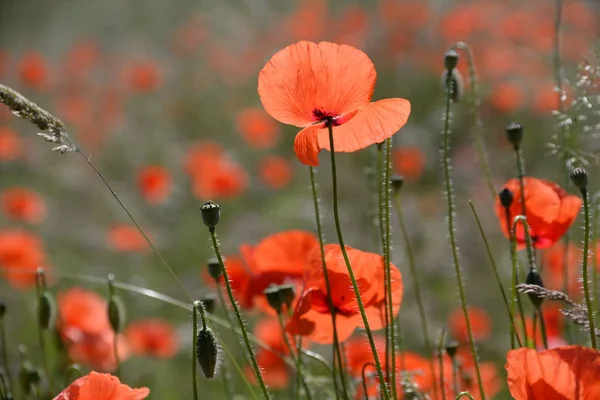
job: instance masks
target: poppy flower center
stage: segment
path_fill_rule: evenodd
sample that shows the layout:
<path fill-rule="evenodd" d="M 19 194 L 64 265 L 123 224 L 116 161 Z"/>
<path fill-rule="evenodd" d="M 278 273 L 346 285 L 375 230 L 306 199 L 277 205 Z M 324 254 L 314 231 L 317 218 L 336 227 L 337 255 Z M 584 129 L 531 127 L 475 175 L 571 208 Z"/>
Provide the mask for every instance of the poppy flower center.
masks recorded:
<path fill-rule="evenodd" d="M 342 124 L 336 119 L 341 116 L 340 115 L 331 111 L 326 111 L 319 109 L 315 108 L 312 112 L 313 116 L 313 119 L 318 122 L 326 122 L 327 120 L 331 120 L 332 122 L 332 126 L 338 126 Z"/>

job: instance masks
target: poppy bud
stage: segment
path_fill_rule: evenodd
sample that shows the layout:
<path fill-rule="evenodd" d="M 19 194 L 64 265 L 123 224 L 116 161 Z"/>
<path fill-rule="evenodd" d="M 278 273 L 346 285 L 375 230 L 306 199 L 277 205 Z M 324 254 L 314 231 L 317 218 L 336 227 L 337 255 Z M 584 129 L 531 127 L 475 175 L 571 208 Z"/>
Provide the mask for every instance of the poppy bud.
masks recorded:
<path fill-rule="evenodd" d="M 222 270 L 219 262 L 217 258 L 215 257 L 209 259 L 207 265 L 210 276 L 217 282 L 219 281 L 220 277 L 222 274 Z"/>
<path fill-rule="evenodd" d="M 587 189 L 588 183 L 588 173 L 586 169 L 579 167 L 577 168 L 576 168 L 571 172 L 570 177 L 573 183 L 580 189 Z"/>
<path fill-rule="evenodd" d="M 498 194 L 501 205 L 505 208 L 509 208 L 511 206 L 514 199 L 514 195 L 513 195 L 512 191 L 507 188 L 505 188 Z"/>
<path fill-rule="evenodd" d="M 452 50 L 447 51 L 444 56 L 444 62 L 445 68 L 449 70 L 453 70 L 457 66 L 459 59 L 459 55 L 457 51 L 452 49 Z"/>
<path fill-rule="evenodd" d="M 219 222 L 220 216 L 220 206 L 212 201 L 207 201 L 201 208 L 201 213 L 204 224 L 210 229 L 214 229 Z"/>
<path fill-rule="evenodd" d="M 292 284 L 282 284 L 284 285 L 279 285 L 279 290 L 278 292 L 281 303 L 284 305 L 289 309 L 290 308 L 295 296 L 295 286 Z"/>
<path fill-rule="evenodd" d="M 218 368 L 220 352 L 216 336 L 210 328 L 206 327 L 199 330 L 196 339 L 197 348 L 196 351 L 196 359 L 202 370 L 204 376 L 209 379 L 213 378 Z"/>
<path fill-rule="evenodd" d="M 282 302 L 279 293 L 279 287 L 277 286 L 271 286 L 266 289 L 265 289 L 263 293 L 264 293 L 270 306 L 278 313 L 280 313 L 282 308 Z"/>
<path fill-rule="evenodd" d="M 404 177 L 401 175 L 395 175 L 391 177 L 391 182 L 392 188 L 396 191 L 400 191 L 402 188 L 404 184 Z"/>
<path fill-rule="evenodd" d="M 6 313 L 6 304 L 4 302 L 0 302 L 0 321 L 1 321 Z"/>
<path fill-rule="evenodd" d="M 205 311 L 212 314 L 214 310 L 216 303 L 216 296 L 213 294 L 205 294 L 199 301 L 201 302 L 203 307 L 204 307 Z"/>
<path fill-rule="evenodd" d="M 445 347 L 446 352 L 452 360 L 455 356 L 457 352 L 459 345 L 457 341 L 452 340 L 447 343 Z"/>
<path fill-rule="evenodd" d="M 123 327 L 125 319 L 125 310 L 124 305 L 120 297 L 116 295 L 112 295 L 109 300 L 108 307 L 108 314 L 109 320 L 111 327 L 115 333 L 119 333 Z"/>
<path fill-rule="evenodd" d="M 515 149 L 519 148 L 523 138 L 523 129 L 522 125 L 516 122 L 511 122 L 506 128 L 506 134 L 509 142 L 513 145 Z"/>
<path fill-rule="evenodd" d="M 539 286 L 543 288 L 544 286 L 543 281 L 536 268 L 531 268 L 527 274 L 525 283 L 529 285 L 535 285 Z M 543 302 L 544 299 L 531 293 L 528 293 L 528 296 L 534 307 L 539 308 Z"/>
<path fill-rule="evenodd" d="M 463 90 L 463 80 L 461 75 L 459 71 L 454 69 L 450 70 L 445 69 L 442 75 L 442 85 L 446 91 L 450 90 L 450 98 L 452 102 L 458 102 L 462 96 Z M 448 73 L 450 76 L 450 88 L 448 88 L 448 83 L 447 81 L 448 77 Z"/>
<path fill-rule="evenodd" d="M 54 324 L 55 317 L 56 313 L 56 304 L 54 298 L 50 292 L 46 291 L 39 297 L 38 303 L 38 323 L 42 329 L 47 330 L 51 329 Z"/>

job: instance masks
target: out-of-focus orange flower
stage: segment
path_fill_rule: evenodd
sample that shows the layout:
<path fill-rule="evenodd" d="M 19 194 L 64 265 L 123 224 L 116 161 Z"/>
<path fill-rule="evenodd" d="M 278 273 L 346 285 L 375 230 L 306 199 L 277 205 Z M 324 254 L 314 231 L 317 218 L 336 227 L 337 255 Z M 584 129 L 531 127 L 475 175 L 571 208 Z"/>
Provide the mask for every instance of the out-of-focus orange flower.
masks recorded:
<path fill-rule="evenodd" d="M 190 55 L 197 51 L 202 41 L 206 39 L 208 33 L 207 31 L 206 24 L 203 20 L 202 16 L 194 16 L 175 31 L 172 44 L 174 52 L 180 55 Z"/>
<path fill-rule="evenodd" d="M 245 190 L 248 184 L 248 177 L 247 173 L 243 168 L 228 157 L 218 143 L 210 142 L 203 142 L 195 145 L 189 150 L 184 163 L 184 170 L 190 176 L 192 184 L 192 191 L 195 197 L 206 200 L 209 199 L 224 199 L 237 197 Z"/>
<path fill-rule="evenodd" d="M 132 91 L 139 93 L 150 93 L 158 89 L 161 84 L 161 73 L 159 67 L 156 62 L 150 61 L 134 61 L 125 69 L 124 74 L 127 85 Z"/>
<path fill-rule="evenodd" d="M 23 221 L 34 224 L 42 222 L 46 216 L 46 207 L 44 202 L 40 196 L 35 192 L 28 189 L 15 187 L 7 189 L 0 193 L 0 201 L 3 211 L 7 218 L 19 221 Z"/>
<path fill-rule="evenodd" d="M 580 248 L 573 243 L 569 243 L 567 248 L 561 241 L 544 251 L 542 259 L 543 265 L 543 278 L 545 287 L 554 290 L 562 290 L 564 286 L 565 273 L 568 275 L 567 290 L 570 295 L 579 296 L 579 267 L 582 254 Z"/>
<path fill-rule="evenodd" d="M 454 389 L 454 384 L 453 365 L 450 357 L 444 354 L 443 362 L 443 385 L 440 385 L 440 379 L 439 360 L 435 361 L 437 389 L 436 393 L 430 392 L 432 400 L 438 400 L 456 398 L 460 392 L 466 391 L 470 393 L 475 399 L 480 400 L 481 398 L 475 371 L 474 365 L 471 354 L 459 348 L 459 353 L 456 357 L 460 366 L 458 380 L 458 393 Z M 493 398 L 500 390 L 502 386 L 496 365 L 492 362 L 480 362 L 480 370 L 483 388 L 486 398 Z M 443 397 L 441 388 L 446 393 Z"/>
<path fill-rule="evenodd" d="M 58 112 L 67 123 L 81 127 L 93 120 L 93 106 L 90 101 L 89 96 L 82 94 L 70 94 L 58 99 L 56 107 Z"/>
<path fill-rule="evenodd" d="M 238 256 L 226 256 L 224 260 L 225 267 L 227 272 L 232 290 L 236 299 L 242 307 L 248 308 L 252 308 L 252 297 L 247 294 L 252 274 L 250 268 L 246 263 L 244 259 Z M 207 268 L 203 268 L 202 276 L 205 282 L 212 286 L 216 283 L 210 275 Z M 220 279 L 221 284 L 224 288 L 224 278 L 221 274 Z M 242 246 L 244 249 L 246 246 Z M 247 251 L 251 251 L 249 248 Z"/>
<path fill-rule="evenodd" d="M 149 246 L 143 236 L 135 226 L 124 224 L 115 224 L 110 227 L 107 236 L 107 240 L 110 247 L 114 250 L 120 252 L 144 252 L 148 250 Z"/>
<path fill-rule="evenodd" d="M 273 119 L 263 110 L 259 108 L 247 108 L 239 112 L 236 118 L 236 122 L 237 128 L 248 145 L 258 149 L 266 149 L 271 148 L 276 145 L 280 135 L 280 130 L 274 119 Z"/>
<path fill-rule="evenodd" d="M 132 352 L 136 354 L 153 356 L 161 358 L 168 358 L 173 356 L 178 350 L 179 344 L 175 329 L 172 324 L 167 321 L 158 319 L 147 319 L 145 320 L 140 320 L 130 323 L 124 333 L 127 339 Z"/>
<path fill-rule="evenodd" d="M 98 334 L 92 335 L 75 336 L 65 335 L 63 339 L 67 347 L 67 351 L 70 361 L 86 365 L 94 369 L 104 371 L 112 371 L 116 369 L 117 363 L 114 350 L 115 340 L 117 340 L 117 350 L 120 363 L 129 357 L 129 349 L 128 344 L 122 335 L 115 336 L 111 329 L 107 329 Z M 69 330 L 68 335 L 74 332 Z"/>
<path fill-rule="evenodd" d="M 254 334 L 257 338 L 268 346 L 271 350 L 261 348 L 257 353 L 256 358 L 259 365 L 264 371 L 263 378 L 268 386 L 274 389 L 278 389 L 287 388 L 289 381 L 289 375 L 287 366 L 281 355 L 285 356 L 290 353 L 285 343 L 282 330 L 277 319 L 269 318 L 258 321 L 254 329 Z M 256 379 L 253 371 L 250 367 L 246 367 L 246 376 L 250 381 L 255 383 Z M 294 344 L 294 340 L 290 337 L 289 342 Z"/>
<path fill-rule="evenodd" d="M 376 77 L 376 72 L 370 59 L 365 53 L 350 46 L 325 42 L 315 43 L 302 41 L 285 48 L 274 55 L 261 71 L 259 75 L 258 90 L 261 101 L 265 109 L 272 117 L 281 122 L 303 128 L 296 136 L 294 149 L 299 160 L 304 164 L 314 166 L 319 164 L 318 155 L 321 150 L 330 148 L 327 121 L 331 121 L 336 152 L 353 152 L 382 141 L 392 136 L 406 123 L 410 113 L 410 104 L 407 100 L 396 98 L 370 102 L 373 93 Z"/>
<path fill-rule="evenodd" d="M 41 267 L 47 270 L 49 267 L 45 263 L 45 255 L 41 240 L 36 236 L 28 232 L 16 229 L 0 230 L 0 264 L 2 274 L 7 281 L 16 288 L 26 288 L 35 284 L 36 276 L 35 272 Z"/>
<path fill-rule="evenodd" d="M 103 374 L 92 371 L 87 375 L 75 380 L 52 400 L 141 400 L 147 398 L 150 392 L 148 388 L 133 389 L 126 385 L 121 383 L 118 377 L 113 376 L 109 374 Z"/>
<path fill-rule="evenodd" d="M 549 248 L 563 236 L 577 217 L 583 200 L 579 197 L 569 194 L 558 185 L 550 181 L 525 176 L 524 183 L 525 212 L 534 248 L 542 249 Z M 502 231 L 506 237 L 510 238 L 509 232 L 512 228 L 514 218 L 522 213 L 521 192 L 519 180 L 515 178 L 508 181 L 503 188 L 512 191 L 514 199 L 507 214 L 499 199 L 496 199 L 495 210 Z M 516 230 L 516 238 L 518 249 L 525 249 L 525 232 L 522 224 L 518 223 Z"/>
<path fill-rule="evenodd" d="M 421 149 L 413 147 L 394 148 L 392 155 L 392 163 L 395 172 L 403 176 L 406 181 L 417 181 L 420 177 L 423 171 L 425 163 L 425 157 Z"/>
<path fill-rule="evenodd" d="M 600 398 L 600 382 L 598 378 L 600 374 L 600 353 L 596 350 L 580 346 L 566 346 L 539 352 L 533 349 L 523 348 L 509 351 L 507 355 L 507 362 L 505 366 L 508 373 L 508 387 L 513 398 L 517 400 L 558 400 L 573 399 L 590 400 Z"/>
<path fill-rule="evenodd" d="M 13 161 L 19 157 L 22 151 L 23 146 L 19 137 L 14 130 L 6 126 L 0 126 L 0 162 L 9 161 Z"/>
<path fill-rule="evenodd" d="M 8 69 L 8 54 L 5 52 L 1 50 L 0 51 L 0 77 L 1 77 L 5 74 Z"/>
<path fill-rule="evenodd" d="M 509 82 L 501 82 L 499 83 L 495 84 L 489 97 L 489 101 L 492 106 L 501 112 L 508 114 L 522 107 L 525 100 L 524 91 L 519 85 Z"/>
<path fill-rule="evenodd" d="M 344 344 L 344 349 L 348 371 L 351 376 L 357 378 L 361 378 L 363 367 L 368 363 L 374 363 L 374 359 L 368 339 L 364 335 L 350 337 Z M 384 337 L 380 336 L 374 336 L 374 340 L 378 356 L 382 364 L 382 368 L 385 368 L 385 363 L 386 359 L 385 354 L 386 342 Z"/>
<path fill-rule="evenodd" d="M 334 42 L 348 44 L 357 47 L 363 47 L 369 30 L 369 16 L 365 9 L 359 6 L 350 6 L 340 14 L 334 23 L 333 30 L 335 33 L 335 37 Z"/>
<path fill-rule="evenodd" d="M 27 86 L 36 89 L 45 89 L 49 83 L 49 75 L 47 61 L 40 53 L 35 52 L 31 52 L 26 54 L 22 57 L 18 66 L 19 77 L 22 83 Z"/>
<path fill-rule="evenodd" d="M 259 166 L 259 170 L 261 179 L 267 186 L 273 189 L 281 189 L 288 185 L 292 177 L 292 167 L 288 161 L 288 160 L 280 156 L 270 155 L 272 156 L 267 156 L 262 159 Z"/>
<path fill-rule="evenodd" d="M 305 282 L 305 290 L 301 295 L 287 328 L 290 333 L 308 337 L 312 341 L 319 343 L 333 343 L 333 328 L 319 249 L 312 252 Z M 338 338 L 341 343 L 349 338 L 356 328 L 362 327 L 363 323 L 346 266 L 342 257 L 340 245 L 325 245 L 325 258 L 330 284 L 332 301 L 336 311 L 336 321 Z M 370 326 L 374 330 L 383 328 L 387 322 L 384 317 L 384 264 L 382 256 L 365 252 L 346 246 L 346 250 L 355 275 Z M 392 290 L 392 305 L 395 314 L 399 311 L 403 292 L 402 276 L 397 268 L 393 264 L 391 268 Z"/>
<path fill-rule="evenodd" d="M 533 104 L 534 109 L 540 113 L 545 114 L 550 113 L 559 109 L 559 95 L 554 86 L 550 84 L 539 84 L 532 93 L 534 93 Z"/>
<path fill-rule="evenodd" d="M 75 44 L 69 51 L 66 57 L 64 73 L 71 79 L 82 79 L 96 64 L 100 58 L 100 51 L 97 44 L 94 41 L 86 40 Z"/>
<path fill-rule="evenodd" d="M 491 321 L 485 310 L 473 307 L 468 307 L 469 323 L 470 321 L 471 330 L 474 340 L 482 341 L 490 337 L 491 331 Z M 449 331 L 453 338 L 460 343 L 468 343 L 468 332 L 463 311 L 459 308 L 452 312 L 449 318 L 448 325 Z"/>
<path fill-rule="evenodd" d="M 151 204 L 159 204 L 165 201 L 172 189 L 172 181 L 170 173 L 165 167 L 152 165 L 141 168 L 138 172 L 138 187 L 142 195 L 147 202 Z"/>

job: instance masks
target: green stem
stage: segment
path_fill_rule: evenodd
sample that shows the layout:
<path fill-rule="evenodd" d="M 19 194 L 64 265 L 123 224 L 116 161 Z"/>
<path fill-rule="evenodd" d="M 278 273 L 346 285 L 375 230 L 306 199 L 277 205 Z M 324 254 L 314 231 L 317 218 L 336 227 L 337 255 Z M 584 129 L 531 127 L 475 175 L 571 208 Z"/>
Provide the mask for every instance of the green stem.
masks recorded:
<path fill-rule="evenodd" d="M 224 312 L 225 317 L 231 328 L 235 325 L 232 319 L 229 308 L 228 308 L 223 295 L 222 290 L 220 283 L 217 283 L 217 295 L 222 308 Z M 245 350 L 240 341 L 236 340 L 237 345 L 243 357 L 246 364 L 249 366 L 250 362 L 247 355 Z"/>
<path fill-rule="evenodd" d="M 486 236 L 482 226 L 481 222 L 472 202 L 469 199 L 469 204 L 476 221 L 479 231 L 484 243 L 488 257 L 494 273 L 495 278 L 502 296 L 505 307 L 511 326 L 511 341 L 513 342 L 512 349 L 514 349 L 514 339 L 516 339 L 520 348 L 522 347 L 522 343 L 517 331 L 514 320 L 514 315 L 511 311 L 507 297 L 498 272 L 497 266 L 494 259 Z"/>
<path fill-rule="evenodd" d="M 396 190 L 395 197 L 395 202 L 396 210 L 405 245 L 405 250 L 408 260 L 409 268 L 412 280 L 412 285 L 414 289 L 421 322 L 421 332 L 424 339 L 426 350 L 430 360 L 430 368 L 432 376 L 434 376 L 435 367 L 434 366 L 433 348 L 430 337 L 427 323 L 427 319 L 423 302 L 421 291 L 415 260 L 414 252 L 408 231 L 404 220 L 400 198 L 400 193 Z M 436 381 L 434 378 L 434 394 L 435 392 Z"/>
<path fill-rule="evenodd" d="M 584 235 L 583 250 L 582 273 L 582 277 L 585 300 L 588 316 L 590 337 L 592 348 L 597 349 L 593 304 L 591 300 L 589 285 L 588 269 L 589 249 L 590 224 L 589 211 L 589 195 L 586 187 L 579 188 L 580 189 L 584 205 Z"/>
<path fill-rule="evenodd" d="M 344 371 L 342 367 L 342 359 L 337 332 L 336 315 L 335 309 L 331 295 L 331 287 L 325 259 L 324 240 L 322 229 L 321 218 L 315 173 L 313 167 L 309 167 L 311 188 L 318 236 L 322 270 L 327 294 L 327 300 L 332 320 L 333 333 L 332 358 L 333 362 L 332 369 L 332 378 L 336 395 L 336 399 L 339 398 L 339 391 L 337 379 L 337 372 L 336 357 L 339 362 L 339 370 L 344 398 L 348 400 Z"/>
<path fill-rule="evenodd" d="M 441 392 L 441 396 L 442 400 L 446 400 L 445 380 L 444 371 L 444 349 L 443 349 L 445 341 L 446 334 L 445 330 L 441 330 L 437 348 L 439 367 L 439 384 Z M 435 374 L 434 377 L 435 379 Z"/>
<path fill-rule="evenodd" d="M 4 316 L 0 320 L 0 342 L 1 350 L 2 364 L 6 373 L 7 378 L 8 382 L 8 387 L 12 389 L 14 384 L 10 367 L 8 361 L 7 343 L 6 336 L 7 338 L 4 321 Z"/>
<path fill-rule="evenodd" d="M 43 368 L 48 381 L 48 387 L 51 392 L 53 392 L 53 379 L 46 354 L 46 350 L 44 334 L 44 329 L 38 321 L 37 326 L 38 334 L 38 338 L 39 342 Z M 38 272 L 36 279 L 36 289 L 38 301 L 37 305 L 39 310 L 40 304 L 39 300 L 46 289 L 44 274 Z"/>
<path fill-rule="evenodd" d="M 540 322 L 540 326 L 543 344 L 545 349 L 548 349 L 548 344 L 546 328 L 545 321 L 541 307 L 537 308 L 537 312 L 539 316 Z"/>
<path fill-rule="evenodd" d="M 337 173 L 335 159 L 335 147 L 333 135 L 333 121 L 329 118 L 326 123 L 328 128 L 329 136 L 330 154 L 332 173 L 333 205 L 334 219 L 338 240 L 340 247 L 358 305 L 364 326 L 370 345 L 372 351 L 381 389 L 382 396 L 387 400 L 391 400 L 390 394 L 386 384 L 373 336 L 365 310 L 364 306 L 354 273 L 348 256 L 346 250 L 340 223 L 338 203 Z"/>
<path fill-rule="evenodd" d="M 302 352 L 298 351 L 296 359 L 296 381 L 295 385 L 297 389 L 297 399 L 300 400 L 300 385 L 302 384 L 304 386 L 306 394 L 309 399 L 311 398 L 310 392 L 305 380 L 302 374 Z M 301 350 L 302 344 L 302 337 L 298 335 L 296 341 L 296 348 Z M 285 335 L 285 330 L 283 334 Z"/>
<path fill-rule="evenodd" d="M 193 303 L 192 317 L 193 331 L 193 340 L 192 369 L 192 373 L 193 395 L 194 400 L 198 400 L 197 368 L 197 358 L 198 324 L 198 312 L 201 308 L 203 313 L 203 306 L 198 300 Z M 203 325 L 203 329 L 207 329 L 206 328 L 205 318 L 202 318 Z"/>
<path fill-rule="evenodd" d="M 455 400 L 459 400 L 463 397 L 467 397 L 471 400 L 475 400 L 472 395 L 468 392 L 462 392 L 458 394 Z"/>
<path fill-rule="evenodd" d="M 593 205 L 594 214 L 593 218 L 592 229 L 592 234 L 590 242 L 592 243 L 593 248 L 591 252 L 592 254 L 592 297 L 598 301 L 598 256 L 597 252 L 598 246 L 598 234 L 599 216 L 598 203 L 600 196 L 594 200 Z"/>
<path fill-rule="evenodd" d="M 510 248 L 512 263 L 512 292 L 513 296 L 511 306 L 511 310 L 514 316 L 515 309 L 514 311 L 515 300 L 518 306 L 522 324 L 523 334 L 523 342 L 527 347 L 528 337 L 524 310 L 520 294 L 516 287 L 518 283 L 517 264 L 518 266 L 517 257 L 516 227 L 519 222 L 523 223 L 523 228 L 525 232 L 526 241 L 530 242 L 531 241 L 528 224 L 524 215 L 520 215 L 515 218 L 513 224 L 510 224 L 510 220 L 508 218 L 506 222 L 510 225 L 509 230 L 511 239 Z M 507 210 L 507 215 L 508 213 L 508 207 Z"/>
<path fill-rule="evenodd" d="M 364 393 L 363 393 L 365 400 L 369 400 L 368 390 L 367 381 L 366 383 L 367 377 L 365 374 L 366 368 L 370 366 L 375 367 L 375 364 L 371 363 L 372 362 L 368 362 L 363 365 L 363 366 L 361 370 L 362 384 L 363 389 Z"/>
<path fill-rule="evenodd" d="M 247 349 L 251 360 L 255 375 L 262 391 L 263 397 L 265 400 L 269 400 L 270 396 L 266 387 L 251 344 L 249 340 L 247 331 L 237 303 L 235 300 L 228 276 L 218 244 L 215 228 L 209 228 L 209 232 L 211 237 L 215 253 L 219 262 L 226 286 L 228 296 L 235 314 Z"/>
<path fill-rule="evenodd" d="M 456 358 L 457 357 L 452 357 L 452 369 L 453 367 L 452 374 L 452 379 L 453 389 L 454 393 L 459 393 L 458 371 L 458 362 Z"/>
<path fill-rule="evenodd" d="M 442 160 L 444 175 L 446 193 L 448 230 L 459 293 L 460 301 L 465 320 L 470 347 L 474 360 L 474 364 L 481 397 L 482 400 L 486 400 L 486 397 L 482 382 L 477 352 L 471 328 L 471 324 L 468 311 L 466 295 L 460 265 L 458 246 L 456 245 L 454 220 L 455 214 L 455 209 L 453 201 L 453 191 L 450 173 L 450 108 L 452 101 L 452 75 L 449 69 L 446 78 L 446 103 L 444 119 L 443 144 L 443 153 Z"/>
<path fill-rule="evenodd" d="M 120 361 L 118 351 L 118 333 L 114 331 L 113 347 L 113 351 L 115 359 L 116 367 L 115 376 L 119 377 L 121 376 L 120 369 Z"/>
<path fill-rule="evenodd" d="M 523 159 L 521 150 L 519 147 L 515 147 L 516 157 L 517 161 L 518 177 L 520 185 L 520 195 L 522 210 L 522 214 L 526 219 L 525 187 L 524 180 L 525 172 Z M 528 257 L 529 269 L 533 269 L 536 267 L 535 258 L 535 254 L 533 249 L 532 241 L 528 230 L 526 236 L 526 249 Z"/>
<path fill-rule="evenodd" d="M 277 315 L 279 324 L 284 341 L 285 344 L 289 352 L 290 357 L 296 366 L 296 376 L 298 381 L 301 381 L 302 385 L 304 388 L 306 395 L 309 400 L 311 399 L 311 392 L 306 381 L 301 374 L 301 360 L 300 356 L 301 352 L 299 350 L 301 347 L 296 348 L 296 354 L 294 354 L 294 349 L 292 346 L 286 333 L 283 317 L 281 312 L 278 312 Z M 300 397 L 300 385 L 297 385 L 296 390 L 296 398 L 299 399 Z"/>

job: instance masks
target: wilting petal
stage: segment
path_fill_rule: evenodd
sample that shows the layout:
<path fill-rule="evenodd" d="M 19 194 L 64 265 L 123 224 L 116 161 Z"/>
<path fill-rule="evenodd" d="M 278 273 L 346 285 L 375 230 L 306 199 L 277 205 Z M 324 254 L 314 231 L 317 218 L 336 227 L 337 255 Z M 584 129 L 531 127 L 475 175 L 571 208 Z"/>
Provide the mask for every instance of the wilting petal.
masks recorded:
<path fill-rule="evenodd" d="M 315 43 L 302 41 L 285 48 L 274 55 L 261 71 L 259 75 L 258 90 L 261 101 L 266 111 L 274 118 L 283 123 L 304 127 L 319 120 L 315 115 L 315 110 L 328 116 L 334 116 L 361 109 L 368 105 L 373 92 L 376 78 L 376 72 L 371 61 L 365 53 L 353 47 L 326 42 Z"/>

